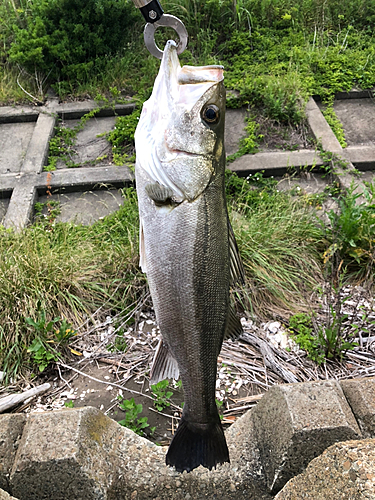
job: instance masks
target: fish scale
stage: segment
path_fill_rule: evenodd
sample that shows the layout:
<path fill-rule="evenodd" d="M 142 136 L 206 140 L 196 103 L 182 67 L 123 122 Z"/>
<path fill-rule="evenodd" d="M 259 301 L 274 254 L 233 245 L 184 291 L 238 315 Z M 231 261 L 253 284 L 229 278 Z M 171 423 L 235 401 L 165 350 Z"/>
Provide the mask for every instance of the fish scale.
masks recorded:
<path fill-rule="evenodd" d="M 222 68 L 217 66 L 199 67 L 180 67 L 174 42 L 170 41 L 166 44 L 159 73 L 150 99 L 145 103 L 135 135 L 137 155 L 136 181 L 140 215 L 140 252 L 142 269 L 146 272 L 157 320 L 164 341 L 157 351 L 152 369 L 153 381 L 165 378 L 166 373 L 179 373 L 182 381 L 185 402 L 181 421 L 168 450 L 166 463 L 175 467 L 177 471 L 190 471 L 201 465 L 210 469 L 220 463 L 229 462 L 229 455 L 215 400 L 217 360 L 224 337 L 241 333 L 241 326 L 230 304 L 229 291 L 232 276 L 238 277 L 238 269 L 242 269 L 227 214 L 224 184 L 225 156 L 223 144 L 224 136 L 225 94 Z"/>

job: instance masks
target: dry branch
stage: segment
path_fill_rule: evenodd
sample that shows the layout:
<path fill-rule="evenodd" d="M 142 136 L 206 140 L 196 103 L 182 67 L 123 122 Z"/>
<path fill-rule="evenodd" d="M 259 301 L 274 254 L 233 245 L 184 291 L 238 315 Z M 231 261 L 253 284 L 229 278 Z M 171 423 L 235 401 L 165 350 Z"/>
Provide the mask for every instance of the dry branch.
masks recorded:
<path fill-rule="evenodd" d="M 45 392 L 51 387 L 51 384 L 47 383 L 41 385 L 34 388 L 28 390 L 22 393 L 8 395 L 0 399 L 0 413 L 1 413 L 27 400 Z"/>

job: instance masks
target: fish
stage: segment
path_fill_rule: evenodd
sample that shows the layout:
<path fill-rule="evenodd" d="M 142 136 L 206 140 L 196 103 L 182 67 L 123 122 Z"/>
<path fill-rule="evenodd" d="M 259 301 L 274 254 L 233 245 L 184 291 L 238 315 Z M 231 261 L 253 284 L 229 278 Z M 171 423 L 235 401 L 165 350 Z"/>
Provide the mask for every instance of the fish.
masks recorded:
<path fill-rule="evenodd" d="M 229 220 L 225 196 L 225 151 L 224 146 L 225 92 L 222 66 L 180 66 L 175 41 L 169 40 L 165 46 L 160 67 L 150 98 L 144 103 L 135 134 L 136 161 L 135 174 L 140 220 L 139 252 L 141 270 L 146 273 L 157 321 L 162 335 L 151 369 L 151 379 L 154 383 L 165 378 L 181 378 L 185 399 L 180 423 L 173 437 L 166 455 L 166 464 L 174 467 L 178 472 L 191 471 L 201 465 L 209 469 L 230 461 L 229 454 L 215 399 L 217 360 L 224 338 L 235 338 L 242 333 L 241 323 L 230 300 L 230 286 L 237 281 L 243 281 L 244 271 L 236 242 Z"/>

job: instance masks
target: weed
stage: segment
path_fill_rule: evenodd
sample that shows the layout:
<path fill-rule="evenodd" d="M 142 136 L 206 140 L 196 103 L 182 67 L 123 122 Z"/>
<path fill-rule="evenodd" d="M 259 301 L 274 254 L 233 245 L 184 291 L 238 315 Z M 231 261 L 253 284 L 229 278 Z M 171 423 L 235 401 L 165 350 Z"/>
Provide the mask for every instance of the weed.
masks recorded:
<path fill-rule="evenodd" d="M 140 109 L 136 109 L 132 114 L 124 116 L 117 117 L 114 130 L 106 134 L 107 140 L 112 146 L 113 161 L 115 165 L 122 165 L 128 163 L 135 163 L 135 154 L 134 135 L 140 115 Z"/>
<path fill-rule="evenodd" d="M 364 188 L 362 193 L 358 191 L 357 186 L 353 183 L 346 193 L 341 193 L 337 199 L 338 206 L 338 210 L 331 210 L 327 213 L 331 224 L 326 228 L 327 239 L 328 237 L 330 244 L 324 253 L 323 257 L 325 265 L 335 263 L 336 269 L 346 268 L 353 278 L 361 280 L 370 278 L 374 262 L 375 248 L 375 185 L 369 183 Z M 364 197 L 364 201 L 359 203 L 361 195 Z"/>
<path fill-rule="evenodd" d="M 324 232 L 318 226 L 314 211 L 298 199 L 294 199 L 289 195 L 278 190 L 274 179 L 266 179 L 259 174 L 256 181 L 240 178 L 234 174 L 227 172 L 227 194 L 230 216 L 244 264 L 247 281 L 244 300 L 244 305 L 262 315 L 262 311 L 297 309 L 304 302 L 302 289 L 316 286 L 321 276 L 321 266 L 319 260 L 319 248 L 322 244 Z M 257 190 L 256 185 L 261 185 Z"/>
<path fill-rule="evenodd" d="M 124 339 L 124 334 L 125 333 L 121 332 L 116 335 L 116 336 L 115 340 L 113 344 L 108 344 L 106 348 L 110 352 L 126 352 L 128 348 L 127 342 L 125 338 Z"/>
<path fill-rule="evenodd" d="M 169 380 L 161 380 L 157 384 L 151 385 L 151 391 L 154 397 L 154 405 L 158 411 L 162 411 L 165 408 L 170 406 L 170 402 L 168 401 L 173 395 L 173 391 L 168 391 L 169 385 Z"/>
<path fill-rule="evenodd" d="M 143 409 L 142 404 L 136 404 L 134 398 L 132 398 L 129 400 L 124 400 L 122 396 L 118 396 L 119 403 L 118 405 L 125 413 L 125 419 L 118 422 L 121 425 L 128 428 L 137 434 L 141 436 L 145 436 L 146 434 L 145 429 L 149 428 L 148 419 L 149 418 L 145 417 L 138 418 L 138 415 L 142 413 Z M 148 432 L 152 435 L 155 431 L 155 427 L 151 427 Z"/>
<path fill-rule="evenodd" d="M 74 401 L 72 400 L 68 401 L 67 400 L 64 404 L 65 407 L 70 408 L 74 408 Z"/>
<path fill-rule="evenodd" d="M 71 339 L 78 333 L 73 329 L 71 324 L 65 319 L 61 320 L 58 316 L 48 322 L 45 310 L 41 310 L 39 318 L 36 321 L 29 317 L 25 318 L 25 322 L 32 331 L 33 340 L 27 351 L 31 354 L 33 362 L 38 366 L 39 372 L 43 372 L 47 366 L 61 358 L 61 352 L 59 352 L 59 347 L 63 347 L 67 345 Z M 59 328 L 55 328 L 59 322 L 60 324 Z"/>
<path fill-rule="evenodd" d="M 339 142 L 342 148 L 345 148 L 347 145 L 345 138 L 344 131 L 342 124 L 335 112 L 333 107 L 333 103 L 329 103 L 323 112 L 323 114 Z"/>

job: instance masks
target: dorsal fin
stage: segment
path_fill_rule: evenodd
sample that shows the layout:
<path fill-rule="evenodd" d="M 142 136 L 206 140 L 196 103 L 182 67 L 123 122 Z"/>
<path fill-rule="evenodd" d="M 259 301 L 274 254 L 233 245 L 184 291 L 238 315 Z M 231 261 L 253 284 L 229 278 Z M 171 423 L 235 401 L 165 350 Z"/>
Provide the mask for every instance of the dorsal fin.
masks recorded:
<path fill-rule="evenodd" d="M 235 311 L 232 305 L 230 305 L 228 310 L 226 328 L 224 336 L 224 340 L 230 339 L 235 340 L 243 333 L 243 329 L 240 320 Z"/>
<path fill-rule="evenodd" d="M 231 285 L 237 282 L 244 284 L 245 282 L 245 274 L 243 265 L 241 257 L 239 253 L 238 246 L 235 237 L 233 229 L 230 222 L 228 217 L 229 246 L 230 256 L 230 279 Z"/>

